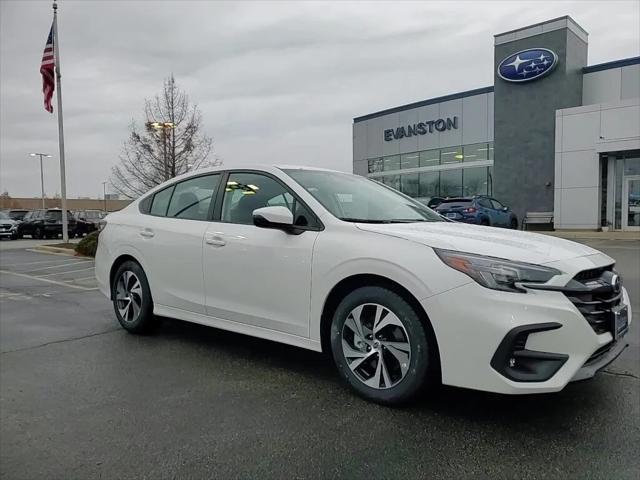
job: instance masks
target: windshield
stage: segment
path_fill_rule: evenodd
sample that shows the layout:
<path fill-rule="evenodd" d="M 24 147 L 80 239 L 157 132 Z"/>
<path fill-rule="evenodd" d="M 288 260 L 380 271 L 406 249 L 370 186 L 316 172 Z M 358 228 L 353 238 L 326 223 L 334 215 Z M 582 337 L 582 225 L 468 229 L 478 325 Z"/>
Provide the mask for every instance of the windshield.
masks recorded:
<path fill-rule="evenodd" d="M 343 221 L 370 223 L 394 223 L 431 222 L 444 221 L 440 216 L 423 205 L 383 185 L 360 176 L 336 172 L 313 170 L 286 169 L 285 172 L 304 188 L 320 203 L 335 216 Z"/>

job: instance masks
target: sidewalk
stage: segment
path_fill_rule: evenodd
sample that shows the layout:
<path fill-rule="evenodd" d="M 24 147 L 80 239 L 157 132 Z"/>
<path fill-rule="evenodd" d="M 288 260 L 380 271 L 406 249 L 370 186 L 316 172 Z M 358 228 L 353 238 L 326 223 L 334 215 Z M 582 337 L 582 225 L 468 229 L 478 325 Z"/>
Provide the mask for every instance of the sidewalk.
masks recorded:
<path fill-rule="evenodd" d="M 606 240 L 617 240 L 640 241 L 640 232 L 616 231 L 602 232 L 598 231 L 578 230 L 557 230 L 555 231 L 539 231 L 535 232 L 567 239 L 583 239 Z"/>

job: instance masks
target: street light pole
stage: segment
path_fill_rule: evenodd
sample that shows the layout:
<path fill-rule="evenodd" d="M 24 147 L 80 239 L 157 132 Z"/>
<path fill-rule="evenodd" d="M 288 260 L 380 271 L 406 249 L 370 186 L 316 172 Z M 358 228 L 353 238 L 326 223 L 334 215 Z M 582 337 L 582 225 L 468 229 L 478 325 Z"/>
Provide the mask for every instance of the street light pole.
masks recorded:
<path fill-rule="evenodd" d="M 106 190 L 106 181 L 104 181 L 103 183 L 102 181 L 103 187 L 103 193 L 104 209 L 105 213 L 107 213 L 107 209 Z"/>
<path fill-rule="evenodd" d="M 47 157 L 48 158 L 52 157 L 52 155 L 43 153 L 30 153 L 29 155 L 33 157 L 34 157 L 38 156 L 40 161 L 41 184 L 41 192 L 42 204 L 42 208 L 45 209 L 45 199 L 43 173 L 43 157 Z"/>

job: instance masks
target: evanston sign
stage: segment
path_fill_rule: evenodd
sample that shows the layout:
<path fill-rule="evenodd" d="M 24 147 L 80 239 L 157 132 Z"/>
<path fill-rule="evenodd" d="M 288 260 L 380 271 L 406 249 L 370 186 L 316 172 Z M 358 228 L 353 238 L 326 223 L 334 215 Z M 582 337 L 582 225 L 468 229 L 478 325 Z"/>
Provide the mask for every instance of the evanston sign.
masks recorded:
<path fill-rule="evenodd" d="M 429 134 L 436 132 L 442 132 L 453 129 L 458 129 L 458 116 L 444 118 L 414 124 L 406 126 L 402 126 L 394 129 L 384 129 L 384 141 L 390 141 L 413 136 Z"/>

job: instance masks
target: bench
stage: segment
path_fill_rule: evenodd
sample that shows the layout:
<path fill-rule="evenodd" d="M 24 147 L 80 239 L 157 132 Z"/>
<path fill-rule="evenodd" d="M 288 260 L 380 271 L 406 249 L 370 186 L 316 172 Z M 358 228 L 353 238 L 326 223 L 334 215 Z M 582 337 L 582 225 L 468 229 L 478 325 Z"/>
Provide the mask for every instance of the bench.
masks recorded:
<path fill-rule="evenodd" d="M 540 230 L 544 230 L 548 229 L 553 230 L 554 214 L 553 212 L 527 212 L 522 222 L 522 230 L 530 230 L 529 225 L 535 225 L 534 229 Z M 538 226 L 543 228 L 537 228 Z"/>

